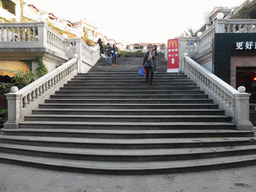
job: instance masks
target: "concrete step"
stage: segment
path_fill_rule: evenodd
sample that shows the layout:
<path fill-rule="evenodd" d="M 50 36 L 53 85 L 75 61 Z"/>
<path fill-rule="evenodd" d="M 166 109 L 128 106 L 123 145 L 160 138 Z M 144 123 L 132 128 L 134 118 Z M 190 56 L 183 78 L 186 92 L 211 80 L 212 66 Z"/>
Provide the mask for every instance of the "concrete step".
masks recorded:
<path fill-rule="evenodd" d="M 108 83 L 125 84 L 137 84 L 142 82 L 145 81 L 145 78 L 135 78 L 131 77 L 130 79 L 125 78 L 125 79 L 114 78 L 104 79 L 85 79 L 79 80 L 81 79 L 76 79 L 69 81 L 68 80 L 68 84 L 79 84 L 96 83 Z M 158 84 L 162 83 L 163 84 L 173 83 L 182 84 L 189 84 L 193 83 L 191 80 L 187 79 L 173 79 L 169 80 L 165 79 L 160 79 L 154 78 L 154 82 L 157 82 Z"/>
<path fill-rule="evenodd" d="M 85 87 L 90 89 L 91 88 L 120 88 L 124 89 L 131 88 L 160 88 L 171 89 L 169 88 L 176 89 L 187 89 L 196 88 L 196 85 L 191 83 L 192 84 L 187 84 L 167 83 L 166 84 L 153 82 L 153 85 L 150 85 L 145 82 L 146 81 L 141 81 L 140 83 L 126 84 L 118 83 L 120 84 L 108 83 L 93 83 L 75 84 L 68 83 L 70 84 L 65 84 L 64 87 L 78 87 L 83 88 Z"/>
<path fill-rule="evenodd" d="M 52 158 L 31 156 L 4 153 L 0 153 L 0 158 L 1 162 L 12 163 L 29 166 L 33 166 L 37 167 L 64 171 L 77 172 L 81 172 L 97 174 L 105 174 L 124 175 L 147 174 L 162 174 L 179 173 L 220 169 L 237 167 L 242 166 L 247 166 L 256 164 L 256 155 L 252 154 L 240 156 L 223 157 L 215 158 L 200 159 L 179 161 L 171 161 L 161 162 L 161 163 L 157 161 L 153 162 L 131 162 L 127 163 L 119 162 L 108 162 L 96 161 L 76 160 Z"/>
<path fill-rule="evenodd" d="M 25 136 L 18 136 L 0 135 L 1 144 L 31 145 L 32 146 L 46 146 L 63 147 L 78 148 L 101 149 L 172 149 L 191 148 L 214 147 L 229 147 L 251 145 L 255 145 L 255 137 L 238 138 L 234 137 L 216 138 L 165 138 L 143 139 L 118 139 L 96 138 L 81 138 L 59 137 L 47 137 Z"/>
<path fill-rule="evenodd" d="M 118 76 L 101 76 L 103 77 L 95 76 L 80 76 L 72 78 L 71 81 L 93 81 L 91 80 L 100 81 L 124 81 L 124 76 L 120 76 L 122 75 Z M 191 82 L 191 80 L 187 77 L 172 76 L 154 75 L 154 80 L 161 81 L 187 81 Z M 138 77 L 138 75 L 132 75 L 128 76 L 125 76 L 125 79 L 130 81 L 138 79 L 137 80 L 145 79 L 145 76 L 141 77 Z"/>
<path fill-rule="evenodd" d="M 94 72 L 90 71 L 89 73 L 79 74 L 75 76 L 78 77 L 107 77 L 111 76 L 120 77 L 124 77 L 133 76 L 139 78 L 138 73 L 138 71 L 134 72 L 119 72 Z M 155 76 L 167 77 L 171 77 L 178 78 L 176 77 L 186 78 L 187 76 L 182 73 L 169 73 L 163 72 L 162 72 L 155 73 Z"/>
<path fill-rule="evenodd" d="M 98 94 L 80 93 L 74 94 L 72 93 L 68 94 L 64 94 L 60 93 L 60 94 L 51 95 L 50 98 L 53 99 L 69 99 L 67 98 L 74 99 L 97 99 L 101 98 L 110 99 L 132 99 L 136 98 L 140 99 L 140 98 L 144 99 L 148 98 L 157 99 L 164 99 L 162 98 L 171 99 L 202 99 L 207 99 L 209 95 L 201 94 L 157 94 L 130 94 L 114 93 Z"/>
<path fill-rule="evenodd" d="M 99 89 L 77 89 L 65 88 L 61 88 L 60 91 L 56 91 L 55 94 L 79 94 L 83 93 L 96 94 L 204 94 L 204 91 L 194 90 L 144 90 L 132 89 L 128 90 L 122 89 L 123 90 L 117 89 L 103 89 L 105 90 Z"/>
<path fill-rule="evenodd" d="M 67 121 L 72 122 L 70 121 L 79 122 L 231 122 L 233 118 L 222 115 L 143 115 L 145 116 L 139 115 L 86 115 L 51 115 L 45 115 L 42 114 L 38 115 L 33 115 L 25 116 L 24 120 L 27 121 Z"/>
<path fill-rule="evenodd" d="M 70 81 L 66 84 L 74 86 L 80 86 L 89 85 L 94 86 L 92 85 L 99 86 L 101 85 L 108 86 L 114 85 L 119 86 L 126 86 L 130 87 L 130 86 L 134 87 L 144 85 L 142 86 L 146 86 L 147 85 L 145 81 L 147 81 L 144 79 L 139 79 L 141 80 L 125 81 Z M 196 85 L 192 82 L 191 81 L 187 82 L 177 81 L 179 82 L 167 81 L 153 81 L 153 85 L 157 85 L 174 86 L 174 87 L 179 86 L 185 86 L 194 85 L 194 86 Z"/>
<path fill-rule="evenodd" d="M 150 129 L 169 130 L 225 130 L 236 130 L 236 126 L 234 123 L 226 122 L 189 122 L 84 122 L 52 121 L 45 122 L 45 121 L 29 121 L 19 123 L 19 128 L 27 128 L 48 129 L 100 129 L 123 130 L 146 130 Z"/>
<path fill-rule="evenodd" d="M 115 104 L 119 103 L 120 104 L 163 104 L 175 104 L 173 103 L 180 104 L 196 104 L 194 103 L 201 104 L 206 104 L 213 103 L 213 100 L 209 99 L 76 99 L 72 98 L 74 99 L 47 99 L 46 98 L 45 103 L 70 103 L 68 104 L 74 103 L 78 103 L 82 104 L 87 103 L 93 104 L 91 103 L 103 104 L 101 103 Z"/>
<path fill-rule="evenodd" d="M 133 103 L 127 104 L 114 104 L 116 103 L 108 104 L 80 104 L 64 103 L 60 104 L 56 103 L 51 103 L 49 104 L 40 104 L 39 107 L 41 109 L 113 109 L 117 110 L 124 109 L 155 109 L 153 110 L 162 109 L 186 109 L 184 110 L 191 109 L 202 109 L 200 110 L 207 109 L 218 109 L 218 105 L 212 104 L 211 103 L 207 104 L 187 104 L 164 104 L 166 103 L 160 104 L 131 104 Z"/>
<path fill-rule="evenodd" d="M 73 84 L 66 84 L 62 87 L 65 89 L 87 89 L 92 90 L 90 89 L 103 90 L 114 90 L 118 89 L 127 90 L 161 90 L 159 89 L 172 90 L 174 91 L 179 90 L 183 90 L 183 91 L 187 90 L 191 90 L 195 91 L 196 90 L 200 90 L 199 88 L 194 85 L 170 85 L 172 86 L 167 85 L 163 85 L 159 84 L 160 85 L 154 85 L 156 84 L 150 85 L 146 84 L 146 82 L 142 82 L 142 83 L 135 86 L 133 86 L 127 85 L 127 86 L 120 84 L 115 86 L 113 83 L 112 85 L 106 84 L 102 84 L 95 85 L 85 84 L 81 85 Z"/>
<path fill-rule="evenodd" d="M 133 139 L 156 138 L 198 138 L 211 137 L 209 138 L 218 137 L 254 137 L 254 131 L 249 131 L 227 130 L 160 130 L 156 129 L 144 130 L 122 130 L 100 129 L 53 129 L 23 128 L 17 129 L 1 129 L 3 135 L 24 136 L 36 136 L 59 137 L 63 137 L 86 138 L 97 138 L 120 139 Z"/>
<path fill-rule="evenodd" d="M 216 109 L 178 109 L 180 110 L 174 109 L 72 109 L 66 108 L 68 109 L 40 109 L 34 110 L 33 109 L 32 114 L 38 114 L 65 115 L 104 115 L 108 114 L 115 115 L 223 115 L 226 113 L 222 110 Z"/>
<path fill-rule="evenodd" d="M 29 146 L 25 145 L 5 144 L 0 144 L 0 153 L 8 152 L 10 154 L 33 156 L 52 158 L 66 159 L 75 160 L 98 161 L 111 162 L 126 162 L 124 163 L 133 162 L 152 162 L 159 161 L 157 162 L 172 161 L 182 161 L 190 159 L 204 159 L 213 158 L 234 156 L 252 154 L 256 154 L 256 145 L 246 146 L 226 147 L 204 148 L 193 148 L 171 149 L 106 149 L 96 149 L 76 148 L 78 149 L 70 148 L 64 148 L 66 147 L 59 148 L 47 146 Z"/>

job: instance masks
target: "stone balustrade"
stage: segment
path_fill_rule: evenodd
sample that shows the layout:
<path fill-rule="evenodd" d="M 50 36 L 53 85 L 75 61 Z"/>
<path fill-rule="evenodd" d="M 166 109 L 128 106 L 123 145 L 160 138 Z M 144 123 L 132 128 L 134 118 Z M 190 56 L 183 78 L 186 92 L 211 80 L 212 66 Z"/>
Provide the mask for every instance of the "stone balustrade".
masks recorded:
<path fill-rule="evenodd" d="M 217 20 L 214 24 L 209 27 L 198 37 L 181 37 L 180 40 L 180 59 L 183 57 L 184 53 L 188 53 L 189 56 L 194 57 L 200 57 L 207 54 L 212 53 L 212 48 L 213 38 L 215 33 L 256 33 L 256 19 L 222 19 L 221 20 Z"/>
<path fill-rule="evenodd" d="M 65 40 L 62 36 L 43 22 L 40 22 L 36 23 L 1 23 L 0 26 L 0 46 L 1 48 L 5 48 L 24 49 L 24 48 L 31 49 L 47 49 L 51 52 L 55 52 L 57 54 L 61 56 L 66 57 Z"/>
<path fill-rule="evenodd" d="M 71 39 L 66 39 L 42 21 L 37 23 L 6 23 L 0 24 L 0 47 L 7 49 L 14 49 L 18 51 L 29 50 L 33 49 L 34 52 L 43 50 L 49 54 L 51 54 L 56 57 L 60 57 L 67 61 L 68 61 L 46 75 L 38 79 L 27 86 L 20 90 L 14 87 L 12 88 L 12 92 L 7 94 L 6 95 L 8 102 L 8 120 L 3 127 L 8 128 L 17 128 L 19 122 L 23 120 L 24 116 L 27 115 L 42 102 L 57 90 L 78 73 L 86 72 L 95 65 L 100 58 L 100 50 L 98 45 L 93 47 L 87 46 L 81 38 Z"/>
<path fill-rule="evenodd" d="M 214 24 L 216 27 L 216 33 L 255 33 L 256 31 L 256 19 L 220 19 L 222 20 L 217 20 L 215 24 Z"/>
<path fill-rule="evenodd" d="M 42 23 L 1 23 L 0 26 L 0 41 L 1 45 L 8 45 L 3 43 L 13 42 L 10 45 L 19 46 L 18 42 L 35 42 L 36 40 L 37 44 L 35 45 L 39 46 L 38 44 L 39 38 L 38 40 L 39 34 L 39 28 L 42 27 Z M 34 44 L 30 45 L 30 46 L 34 47 L 35 46 Z M 17 36 L 17 38 L 14 37 Z"/>
<path fill-rule="evenodd" d="M 27 115 L 35 108 L 40 104 L 52 94 L 53 94 L 68 81 L 76 75 L 78 71 L 78 60 L 76 54 L 76 57 L 40 78 L 33 82 L 19 91 L 17 87 L 12 87 L 12 92 L 5 95 L 8 101 L 8 121 L 4 125 L 5 128 L 18 128 L 18 123 L 22 121 L 26 115 Z"/>
<path fill-rule="evenodd" d="M 249 100 L 250 94 L 244 92 L 246 88 L 240 87 L 238 91 L 229 85 L 197 63 L 193 60 L 186 54 L 182 59 L 180 67 L 180 71 L 185 73 L 189 77 L 214 100 L 215 103 L 219 105 L 221 109 L 225 110 L 226 114 L 227 115 L 232 117 L 234 122 L 237 124 L 237 130 L 249 130 L 253 129 L 253 125 L 249 120 Z"/>

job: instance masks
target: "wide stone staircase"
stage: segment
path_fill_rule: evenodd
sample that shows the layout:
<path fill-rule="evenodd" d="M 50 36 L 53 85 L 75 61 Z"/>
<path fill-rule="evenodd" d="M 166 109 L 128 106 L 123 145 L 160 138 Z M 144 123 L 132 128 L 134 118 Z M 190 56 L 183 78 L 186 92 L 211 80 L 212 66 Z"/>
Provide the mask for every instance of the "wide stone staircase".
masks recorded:
<path fill-rule="evenodd" d="M 146 84 L 145 77 L 137 76 L 138 63 L 133 65 L 125 65 L 125 61 L 115 68 L 107 68 L 103 59 L 87 74 L 79 74 L 53 95 L 29 115 L 25 117 L 24 122 L 20 123 L 18 129 L 2 129 L 0 137 L 0 161 L 5 162 L 68 171 L 86 172 L 112 174 L 145 174 L 182 172 L 206 170 L 251 165 L 256 163 L 256 145 L 253 131 L 238 131 L 231 118 L 225 115 L 224 111 L 220 110 L 206 94 L 183 74 L 177 73 L 170 74 L 160 71 L 155 76 L 153 85 Z"/>

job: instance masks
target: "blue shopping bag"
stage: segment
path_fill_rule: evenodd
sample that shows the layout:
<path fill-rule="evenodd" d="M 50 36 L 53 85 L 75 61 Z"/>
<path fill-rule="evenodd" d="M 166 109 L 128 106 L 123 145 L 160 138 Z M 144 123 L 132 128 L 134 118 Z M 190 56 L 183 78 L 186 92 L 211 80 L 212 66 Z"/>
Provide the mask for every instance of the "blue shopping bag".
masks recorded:
<path fill-rule="evenodd" d="M 144 76 L 144 67 L 140 67 L 139 70 L 138 75 L 140 76 Z"/>

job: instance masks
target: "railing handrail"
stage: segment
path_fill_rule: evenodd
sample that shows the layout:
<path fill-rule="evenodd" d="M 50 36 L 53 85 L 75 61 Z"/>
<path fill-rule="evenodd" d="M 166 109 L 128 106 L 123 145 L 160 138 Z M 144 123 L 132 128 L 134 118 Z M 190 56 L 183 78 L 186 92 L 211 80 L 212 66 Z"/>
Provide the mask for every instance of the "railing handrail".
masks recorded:
<path fill-rule="evenodd" d="M 256 24 L 256 19 L 219 19 L 212 25 L 223 24 Z"/>
<path fill-rule="evenodd" d="M 28 27 L 35 27 L 39 25 L 37 24 L 42 24 L 45 22 L 36 22 L 32 23 L 0 23 L 0 28 L 7 28 L 8 27 L 9 28 L 13 26 L 16 27 L 25 27 L 23 26 Z"/>
<path fill-rule="evenodd" d="M 215 75 L 209 71 L 193 60 L 189 57 L 188 56 L 184 56 L 185 60 L 195 67 L 199 72 L 212 81 L 214 81 L 218 86 L 224 90 L 229 93 L 229 95 L 235 94 L 239 94 L 239 91 L 238 91 L 231 86 Z"/>

